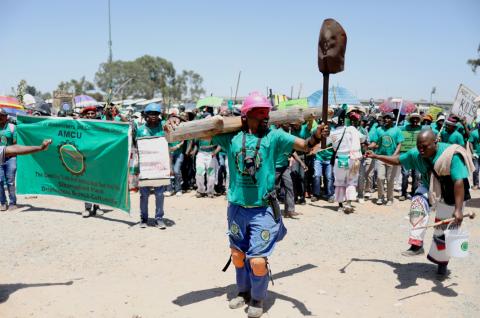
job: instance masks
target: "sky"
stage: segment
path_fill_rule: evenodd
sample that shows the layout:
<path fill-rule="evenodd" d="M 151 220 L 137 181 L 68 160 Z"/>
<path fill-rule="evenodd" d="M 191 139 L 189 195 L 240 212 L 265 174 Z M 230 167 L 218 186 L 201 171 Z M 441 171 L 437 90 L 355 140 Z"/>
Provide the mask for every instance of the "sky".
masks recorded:
<path fill-rule="evenodd" d="M 292 85 L 294 95 L 305 97 L 322 88 L 322 74 L 318 72 L 317 57 L 319 31 L 324 18 L 334 18 L 345 28 L 348 39 L 344 72 L 330 75 L 330 83 L 348 88 L 361 99 L 395 97 L 415 100 L 424 99 L 429 100 L 432 87 L 437 87 L 433 101 L 453 101 L 460 82 L 480 94 L 480 68 L 475 75 L 465 61 L 478 57 L 477 49 L 480 44 L 480 0 L 414 0 L 392 1 L 256 0 L 233 1 L 141 0 L 111 0 L 113 60 L 132 60 L 145 54 L 163 57 L 172 62 L 177 70 L 194 70 L 203 77 L 207 95 L 229 96 L 234 92 L 239 71 L 241 75 L 238 95 L 243 96 L 252 91 L 266 92 L 267 87 L 290 96 Z M 93 82 L 98 66 L 108 59 L 108 0 L 0 0 L 0 94 L 11 94 L 11 88 L 23 79 L 43 92 L 55 90 L 59 82 L 84 77 Z"/>

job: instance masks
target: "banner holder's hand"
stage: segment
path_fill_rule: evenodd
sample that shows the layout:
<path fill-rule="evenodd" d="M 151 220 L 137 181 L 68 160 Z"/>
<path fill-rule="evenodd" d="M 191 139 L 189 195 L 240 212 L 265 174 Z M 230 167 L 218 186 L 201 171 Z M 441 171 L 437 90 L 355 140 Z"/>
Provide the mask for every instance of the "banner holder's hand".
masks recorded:
<path fill-rule="evenodd" d="M 45 139 L 40 146 L 41 150 L 44 151 L 42 150 L 47 150 L 49 146 L 52 142 L 52 139 Z"/>

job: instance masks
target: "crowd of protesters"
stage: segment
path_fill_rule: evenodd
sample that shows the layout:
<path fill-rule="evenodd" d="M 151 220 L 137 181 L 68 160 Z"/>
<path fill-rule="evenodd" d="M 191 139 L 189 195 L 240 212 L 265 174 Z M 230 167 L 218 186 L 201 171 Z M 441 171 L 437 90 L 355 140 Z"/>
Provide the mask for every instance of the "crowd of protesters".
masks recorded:
<path fill-rule="evenodd" d="M 298 218 L 300 213 L 295 210 L 295 206 L 322 200 L 338 204 L 338 210 L 347 214 L 355 211 L 353 203 L 362 204 L 371 199 L 375 204 L 392 206 L 397 191 L 399 201 L 409 200 L 413 195 L 421 179 L 419 171 L 389 165 L 364 155 L 369 150 L 376 154 L 390 156 L 405 153 L 415 146 L 416 135 L 422 130 L 431 129 L 436 135 L 439 142 L 462 145 L 471 152 L 476 169 L 473 175 L 472 189 L 479 189 L 480 144 L 479 123 L 467 124 L 465 120 L 454 116 L 446 116 L 441 113 L 435 116 L 418 112 L 402 115 L 396 110 L 390 113 L 380 113 L 371 108 L 342 106 L 335 109 L 329 109 L 327 128 L 324 132 L 324 146 L 318 145 L 308 153 L 296 151 L 284 154 L 276 161 L 276 181 L 278 198 L 284 203 L 284 217 Z M 164 197 L 181 196 L 187 192 L 196 191 L 196 198 L 211 198 L 228 194 L 228 158 L 220 146 L 205 140 L 188 140 L 169 144 L 172 172 L 171 185 L 153 188 L 140 188 L 141 226 L 146 227 L 148 218 L 148 196 L 152 193 L 156 198 L 155 220 L 158 227 L 165 229 L 163 205 Z M 137 137 L 148 136 L 164 136 L 163 125 L 169 117 L 174 116 L 186 121 L 204 119 L 218 114 L 224 116 L 240 116 L 236 108 L 220 107 L 205 107 L 186 110 L 181 107 L 166 111 L 161 105 L 153 103 L 146 106 L 141 115 L 130 110 L 123 114 L 112 104 L 106 108 L 86 107 L 77 113 L 59 112 L 56 116 L 131 122 Z M 15 156 L 5 161 L 0 170 L 0 210 L 16 207 L 15 186 L 14 182 L 16 169 Z M 299 138 L 309 138 L 322 121 L 311 120 L 303 124 L 284 124 L 269 129 L 280 129 Z M 15 126 L 7 122 L 7 115 L 0 112 L 1 145 L 15 144 Z M 83 217 L 95 215 L 100 206 L 86 202 Z M 4 184 L 9 192 L 9 201 L 5 195 Z"/>
<path fill-rule="evenodd" d="M 285 205 L 284 217 L 298 218 L 300 213 L 295 210 L 295 205 L 322 200 L 338 204 L 338 210 L 347 214 L 354 212 L 353 202 L 361 204 L 370 199 L 376 204 L 391 206 L 395 201 L 395 191 L 399 201 L 409 200 L 415 192 L 421 177 L 418 171 L 392 166 L 365 156 L 366 151 L 372 151 L 376 154 L 390 156 L 404 153 L 416 146 L 416 137 L 421 130 L 430 129 L 436 134 L 439 142 L 462 145 L 472 152 L 476 167 L 472 188 L 478 190 L 478 180 L 480 149 L 479 126 L 476 122 L 468 126 L 464 119 L 439 113 L 435 118 L 428 114 L 414 112 L 403 116 L 396 110 L 390 113 L 380 113 L 366 112 L 364 108 L 343 106 L 329 112 L 328 128 L 324 133 L 326 142 L 323 148 L 319 145 L 308 153 L 295 151 L 283 154 L 276 161 L 276 180 L 278 196 Z M 185 192 L 196 191 L 196 198 L 210 198 L 227 194 L 228 190 L 228 161 L 221 147 L 204 140 L 191 140 L 169 144 L 173 171 L 170 186 L 163 192 L 164 196 L 180 196 Z M 198 120 L 219 114 L 223 116 L 234 116 L 238 115 L 235 111 L 231 111 L 226 107 L 205 107 L 188 111 L 180 109 L 169 114 L 154 112 L 163 122 L 171 116 L 179 117 L 184 121 Z M 312 120 L 303 124 L 285 124 L 269 129 L 280 129 L 299 138 L 309 138 L 321 121 Z"/>

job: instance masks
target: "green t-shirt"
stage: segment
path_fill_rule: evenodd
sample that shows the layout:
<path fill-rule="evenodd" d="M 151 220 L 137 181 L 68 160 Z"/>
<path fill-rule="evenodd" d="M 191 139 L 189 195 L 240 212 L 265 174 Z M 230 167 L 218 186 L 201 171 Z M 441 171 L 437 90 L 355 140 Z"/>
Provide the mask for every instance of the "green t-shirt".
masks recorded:
<path fill-rule="evenodd" d="M 121 117 L 117 115 L 118 116 L 113 117 L 113 121 L 118 122 L 122 121 Z M 104 115 L 102 115 L 101 118 L 101 120 L 107 120 L 106 116 Z"/>
<path fill-rule="evenodd" d="M 385 155 L 389 156 L 393 155 L 397 147 L 397 145 L 403 142 L 404 138 L 401 131 L 398 127 L 394 127 L 386 128 L 382 126 L 375 129 L 374 133 L 370 135 L 370 141 L 375 142 L 378 146 L 376 153 L 380 155 Z"/>
<path fill-rule="evenodd" d="M 217 147 L 217 145 L 212 143 L 212 140 L 205 140 L 201 139 L 197 141 L 198 147 L 198 151 L 205 152 L 209 153 L 214 151 Z"/>
<path fill-rule="evenodd" d="M 480 136 L 479 129 L 476 129 L 470 133 L 469 142 L 472 143 L 473 149 L 474 149 L 474 153 L 480 156 Z"/>
<path fill-rule="evenodd" d="M 212 142 L 221 146 L 227 154 L 230 177 L 228 196 L 229 202 L 245 207 L 264 206 L 268 206 L 268 202 L 262 197 L 275 189 L 275 166 L 276 160 L 282 153 L 291 152 L 293 148 L 295 137 L 286 133 L 282 130 L 271 130 L 261 139 L 260 148 L 255 159 L 257 169 L 255 177 L 258 182 L 254 183 L 250 175 L 246 172 L 244 165 L 244 159 L 242 153 L 242 144 L 243 136 L 246 135 L 246 156 L 253 157 L 257 144 L 258 138 L 254 135 L 241 132 L 234 134 L 224 134 L 213 137 Z"/>
<path fill-rule="evenodd" d="M 321 150 L 316 153 L 316 160 L 320 161 L 321 162 L 330 162 L 331 159 L 333 155 L 333 151 L 332 145 L 330 138 L 327 138 L 327 141 L 326 148 L 330 148 L 330 149 L 324 150 L 323 151 L 320 149 Z M 316 132 L 317 128 L 312 128 L 310 133 L 313 134 Z M 330 125 L 330 130 L 333 130 L 335 126 L 331 125 Z"/>
<path fill-rule="evenodd" d="M 171 148 L 176 146 L 182 143 L 182 145 L 178 148 L 176 150 L 172 151 L 171 152 L 172 155 L 175 155 L 183 153 L 184 148 L 185 144 L 185 142 L 181 141 L 178 141 L 174 142 L 168 143 L 168 147 Z"/>
<path fill-rule="evenodd" d="M 17 142 L 16 141 L 16 126 L 13 124 L 7 122 L 3 128 L 0 128 L 0 145 L 3 146 L 7 146 L 12 145 Z"/>
<path fill-rule="evenodd" d="M 308 129 L 308 124 L 306 123 L 301 126 L 300 130 L 294 131 L 292 130 L 291 134 L 299 138 L 306 139 L 309 137 L 310 137 L 311 133 Z M 315 120 L 312 124 L 312 130 L 314 129 L 316 130 L 318 126 L 318 124 Z"/>
<path fill-rule="evenodd" d="M 145 124 L 137 128 L 137 137 L 144 137 L 155 136 L 159 136 L 163 137 L 165 135 L 164 132 L 163 128 L 160 124 L 156 127 L 153 128 L 149 127 Z"/>
<path fill-rule="evenodd" d="M 430 175 L 429 170 L 427 164 L 424 160 L 429 160 L 433 167 L 436 162 L 444 151 L 450 146 L 450 144 L 439 142 L 437 152 L 433 158 L 425 159 L 421 157 L 419 152 L 417 148 L 414 148 L 405 153 L 401 154 L 399 158 L 401 165 L 405 167 L 408 171 L 414 169 L 420 172 L 422 177 L 422 184 L 428 188 L 430 180 Z M 466 178 L 468 178 L 468 170 L 460 155 L 457 154 L 453 156 L 450 171 L 450 175 L 454 181 Z"/>
<path fill-rule="evenodd" d="M 465 146 L 465 142 L 463 136 L 457 131 L 455 131 L 450 134 L 445 130 L 443 130 L 441 134 L 441 141 L 446 143 L 453 144 L 457 144 L 463 146 Z"/>
<path fill-rule="evenodd" d="M 417 137 L 420 132 L 423 128 L 420 126 L 412 126 L 411 124 L 407 124 L 407 125 L 401 127 L 402 134 L 404 138 L 404 140 L 402 143 L 401 147 L 400 152 L 405 152 L 411 149 L 416 147 L 416 143 Z"/>

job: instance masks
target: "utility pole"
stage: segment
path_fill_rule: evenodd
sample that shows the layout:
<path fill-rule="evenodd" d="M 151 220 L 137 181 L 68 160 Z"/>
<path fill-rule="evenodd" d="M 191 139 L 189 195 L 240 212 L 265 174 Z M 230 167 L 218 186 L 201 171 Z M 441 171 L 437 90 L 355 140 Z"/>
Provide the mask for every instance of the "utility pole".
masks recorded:
<path fill-rule="evenodd" d="M 110 104 L 110 103 L 113 98 L 113 86 L 112 81 L 113 83 L 112 72 L 112 63 L 113 57 L 112 50 L 111 29 L 111 19 L 110 0 L 108 0 L 108 24 L 109 38 L 108 42 L 109 50 L 108 64 L 109 74 L 109 90 L 107 96 L 107 103 Z"/>
<path fill-rule="evenodd" d="M 112 56 L 112 48 L 111 31 L 111 19 L 110 4 L 110 0 L 108 0 L 108 19 L 109 25 L 108 23 L 109 31 L 109 39 L 108 43 L 109 47 L 109 56 L 108 63 L 111 65 L 113 57 Z"/>

